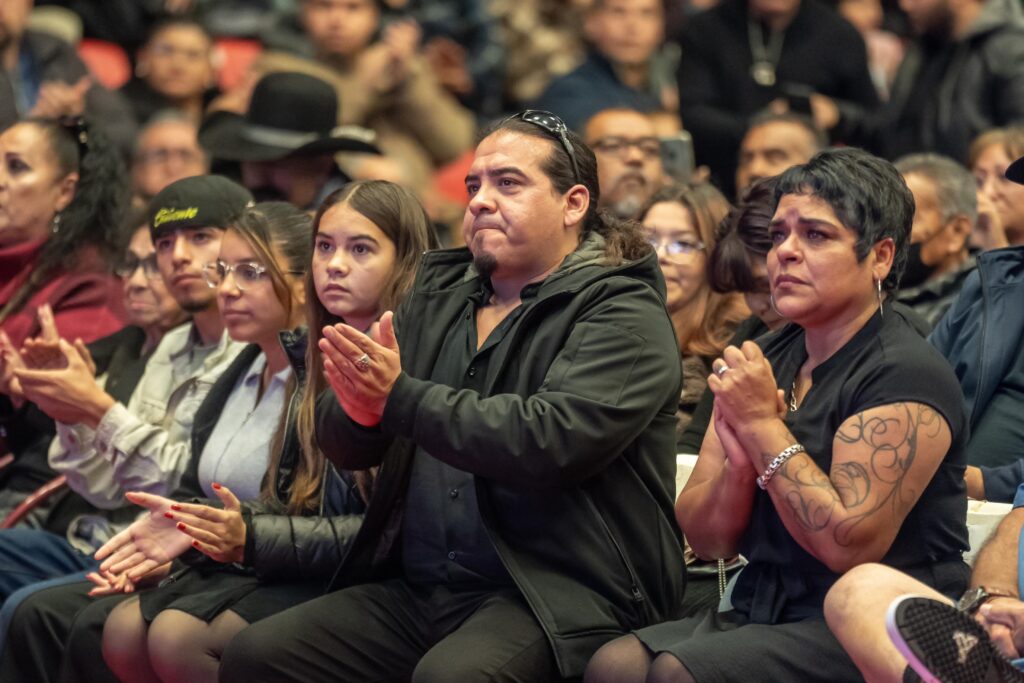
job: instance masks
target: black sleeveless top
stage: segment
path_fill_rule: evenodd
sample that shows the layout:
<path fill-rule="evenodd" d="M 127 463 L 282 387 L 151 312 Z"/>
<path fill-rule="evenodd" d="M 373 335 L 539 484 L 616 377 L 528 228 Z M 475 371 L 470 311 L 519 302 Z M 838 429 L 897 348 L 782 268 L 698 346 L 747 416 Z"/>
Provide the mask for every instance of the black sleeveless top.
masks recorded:
<path fill-rule="evenodd" d="M 797 411 L 788 413 L 786 425 L 819 467 L 827 473 L 831 468 L 833 439 L 840 425 L 848 418 L 867 409 L 897 402 L 917 402 L 934 408 L 948 423 L 953 439 L 942 463 L 904 522 L 881 563 L 898 568 L 947 594 L 958 595 L 966 586 L 969 570 L 961 555 L 967 549 L 965 469 L 968 425 L 959 384 L 947 361 L 927 343 L 900 312 L 886 303 L 883 316 L 877 312 L 842 348 L 812 372 L 813 385 Z M 777 623 L 821 615 L 825 593 L 839 576 L 800 546 L 786 530 L 769 495 L 758 488 L 749 527 L 740 541 L 740 552 L 751 562 L 739 575 L 732 598 L 734 608 L 757 623 Z M 803 329 L 793 323 L 761 341 L 780 388 L 788 394 L 794 379 L 807 356 Z M 876 460 L 876 468 L 886 463 Z"/>

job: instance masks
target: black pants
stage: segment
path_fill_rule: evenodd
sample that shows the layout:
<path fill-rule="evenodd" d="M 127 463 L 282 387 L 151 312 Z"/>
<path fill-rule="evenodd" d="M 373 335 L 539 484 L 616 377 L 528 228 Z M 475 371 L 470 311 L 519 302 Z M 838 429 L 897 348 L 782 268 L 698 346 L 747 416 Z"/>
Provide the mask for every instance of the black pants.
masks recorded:
<path fill-rule="evenodd" d="M 3 659 L 0 663 L 0 683 L 46 683 L 88 681 L 92 683 L 116 683 L 116 679 L 105 664 L 101 653 L 102 630 L 107 617 L 116 605 L 131 596 L 119 595 L 102 598 L 90 598 L 87 593 L 95 586 L 88 582 L 79 582 L 41 590 L 26 598 L 17 609 L 10 624 Z"/>
<path fill-rule="evenodd" d="M 400 579 L 347 588 L 295 607 L 254 624 L 236 636 L 223 654 L 220 676 L 221 682 L 292 681 L 297 683 L 328 682 L 412 681 L 416 683 L 506 681 L 560 681 L 554 656 L 545 634 L 516 588 L 494 591 L 458 590 L 443 586 L 430 588 L 413 587 Z"/>

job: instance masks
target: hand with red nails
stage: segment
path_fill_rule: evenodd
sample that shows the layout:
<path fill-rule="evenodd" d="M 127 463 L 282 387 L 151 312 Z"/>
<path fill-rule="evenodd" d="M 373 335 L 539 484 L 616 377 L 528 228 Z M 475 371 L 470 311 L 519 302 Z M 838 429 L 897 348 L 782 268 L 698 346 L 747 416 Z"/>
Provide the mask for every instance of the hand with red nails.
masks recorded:
<path fill-rule="evenodd" d="M 246 536 L 246 527 L 241 514 L 240 500 L 226 487 L 214 482 L 213 487 L 215 493 L 224 505 L 224 510 L 204 505 L 180 504 L 175 506 L 174 516 L 178 523 L 177 528 L 184 538 L 191 539 L 191 545 L 211 558 L 219 562 L 230 563 L 243 562 Z"/>
<path fill-rule="evenodd" d="M 150 512 L 116 535 L 100 548 L 94 557 L 101 561 L 100 574 L 124 575 L 131 581 L 137 581 L 158 567 L 169 562 L 191 548 L 189 539 L 178 530 L 172 507 L 177 505 L 174 501 L 160 496 L 138 492 L 128 492 L 125 497 L 131 502 L 146 508 Z"/>
<path fill-rule="evenodd" d="M 340 404 L 350 418 L 358 424 L 368 427 L 379 425 L 390 392 L 402 371 L 398 345 L 393 328 L 393 313 L 389 311 L 382 316 L 373 336 L 367 335 L 350 326 L 341 323 L 323 328 L 324 337 L 318 344 L 324 359 L 325 377 L 334 390 Z"/>

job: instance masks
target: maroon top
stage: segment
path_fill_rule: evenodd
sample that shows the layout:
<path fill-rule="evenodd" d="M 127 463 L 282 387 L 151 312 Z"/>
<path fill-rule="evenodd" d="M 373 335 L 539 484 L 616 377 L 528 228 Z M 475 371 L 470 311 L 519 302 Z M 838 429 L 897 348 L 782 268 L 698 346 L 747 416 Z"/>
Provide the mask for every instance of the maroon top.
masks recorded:
<path fill-rule="evenodd" d="M 20 347 L 25 339 L 37 336 L 40 332 L 36 309 L 45 302 L 51 305 L 58 330 L 62 337 L 69 340 L 80 338 L 87 343 L 108 335 L 122 328 L 125 322 L 121 281 L 110 273 L 97 252 L 92 248 L 84 248 L 77 264 L 71 272 L 60 270 L 38 289 L 23 306 L 0 323 L 0 329 L 6 332 L 15 346 Z M 0 308 L 12 298 L 32 273 L 46 240 L 38 240 L 0 249 Z"/>

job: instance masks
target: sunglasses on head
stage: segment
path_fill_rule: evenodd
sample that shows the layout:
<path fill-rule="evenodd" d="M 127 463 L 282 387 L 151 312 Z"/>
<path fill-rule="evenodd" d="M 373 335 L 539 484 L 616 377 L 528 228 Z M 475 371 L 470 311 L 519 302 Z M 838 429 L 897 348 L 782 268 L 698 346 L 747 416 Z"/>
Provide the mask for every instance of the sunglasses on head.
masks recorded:
<path fill-rule="evenodd" d="M 549 133 L 559 141 L 565 150 L 569 157 L 574 174 L 574 179 L 577 184 L 581 183 L 581 177 L 574 148 L 568 137 L 568 128 L 562 119 L 551 112 L 540 110 L 525 110 L 507 118 L 506 121 L 515 119 L 519 119 L 537 126 Z"/>

